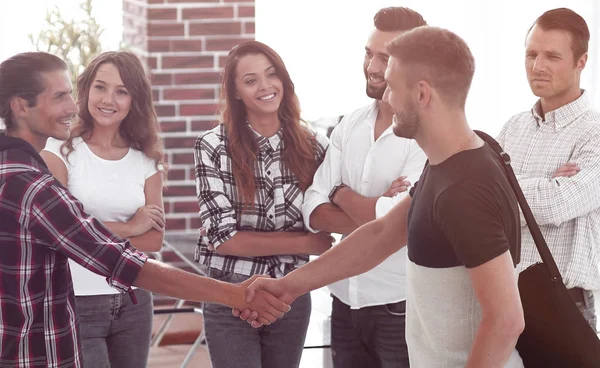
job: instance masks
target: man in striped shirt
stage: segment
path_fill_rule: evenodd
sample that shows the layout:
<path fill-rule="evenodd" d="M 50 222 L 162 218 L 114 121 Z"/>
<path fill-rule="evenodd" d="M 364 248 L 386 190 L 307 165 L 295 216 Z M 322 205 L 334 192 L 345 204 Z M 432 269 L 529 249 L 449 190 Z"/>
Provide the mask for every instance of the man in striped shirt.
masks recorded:
<path fill-rule="evenodd" d="M 95 219 L 85 213 L 82 204 L 67 191 L 51 174 L 39 154 L 49 136 L 65 140 L 69 135 L 70 120 L 76 116 L 77 108 L 71 96 L 71 84 L 65 63 L 55 56 L 44 53 L 24 53 L 12 57 L 0 64 L 0 116 L 4 121 L 7 131 L 0 136 L 0 367 L 81 367 L 82 363 L 75 300 L 68 263 L 69 258 L 90 270 L 105 277 L 108 283 L 122 293 L 131 293 L 131 285 L 177 298 L 225 304 L 241 309 L 249 308 L 259 311 L 267 323 L 281 316 L 290 307 L 269 294 L 264 294 L 257 304 L 247 308 L 244 298 L 244 286 L 252 280 L 238 286 L 191 274 L 149 259 L 130 245 L 128 240 L 119 238 Z"/>
<path fill-rule="evenodd" d="M 596 329 L 596 321 L 593 290 L 600 290 L 600 180 L 600 112 L 593 110 L 587 93 L 580 88 L 580 75 L 588 59 L 588 43 L 590 35 L 586 22 L 581 16 L 566 8 L 549 10 L 539 17 L 529 31 L 526 40 L 526 72 L 532 92 L 540 98 L 531 110 L 512 117 L 501 131 L 498 140 L 511 157 L 512 165 L 528 202 L 552 253 L 567 287 L 577 305 L 592 327 Z M 522 253 L 519 271 L 541 260 L 530 232 L 522 218 Z"/>

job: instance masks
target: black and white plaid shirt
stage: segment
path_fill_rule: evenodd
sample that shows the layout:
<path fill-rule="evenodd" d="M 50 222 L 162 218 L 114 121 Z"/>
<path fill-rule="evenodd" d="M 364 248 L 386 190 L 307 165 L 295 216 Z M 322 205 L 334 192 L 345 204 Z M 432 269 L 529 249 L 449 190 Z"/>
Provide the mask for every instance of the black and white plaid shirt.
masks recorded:
<path fill-rule="evenodd" d="M 301 255 L 283 255 L 255 257 L 224 256 L 208 249 L 210 244 L 216 248 L 233 237 L 239 231 L 304 231 L 301 208 L 304 196 L 297 179 L 283 163 L 284 140 L 281 130 L 268 139 L 255 132 L 259 149 L 255 171 L 256 182 L 255 207 L 242 212 L 242 204 L 238 199 L 238 192 L 232 170 L 232 162 L 227 150 L 227 139 L 224 125 L 222 124 L 198 137 L 195 146 L 195 163 L 196 187 L 200 209 L 200 217 L 207 236 L 200 236 L 196 253 L 196 260 L 208 267 L 246 275 L 267 274 L 273 277 L 280 277 L 307 262 L 309 257 Z M 323 160 L 328 143 L 327 138 L 316 134 L 316 157 L 319 164 Z"/>

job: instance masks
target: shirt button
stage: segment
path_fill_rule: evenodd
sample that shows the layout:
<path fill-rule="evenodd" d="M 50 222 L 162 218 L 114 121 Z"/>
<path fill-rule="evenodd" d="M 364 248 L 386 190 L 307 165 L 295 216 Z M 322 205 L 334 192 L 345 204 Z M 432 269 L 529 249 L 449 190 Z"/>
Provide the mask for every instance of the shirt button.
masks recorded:
<path fill-rule="evenodd" d="M 272 219 L 273 217 L 273 216 L 271 213 L 268 217 L 270 218 L 268 219 Z"/>
<path fill-rule="evenodd" d="M 271 175 L 271 171 L 269 169 L 267 172 L 267 175 Z"/>

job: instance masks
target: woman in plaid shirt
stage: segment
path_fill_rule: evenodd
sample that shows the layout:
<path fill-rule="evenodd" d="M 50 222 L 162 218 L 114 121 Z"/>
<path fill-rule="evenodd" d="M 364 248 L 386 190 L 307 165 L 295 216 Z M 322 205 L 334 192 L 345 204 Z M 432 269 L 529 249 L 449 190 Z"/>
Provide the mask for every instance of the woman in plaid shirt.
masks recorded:
<path fill-rule="evenodd" d="M 256 41 L 247 41 L 237 46 L 230 52 L 225 66 L 222 90 L 221 124 L 200 136 L 195 145 L 196 183 L 202 223 L 204 230 L 198 244 L 196 259 L 206 267 L 209 277 L 238 284 L 256 273 L 278 278 L 307 263 L 309 255 L 319 255 L 331 247 L 332 239 L 329 234 L 305 233 L 301 210 L 304 192 L 312 182 L 313 175 L 324 156 L 328 144 L 326 138 L 315 134 L 302 124 L 299 103 L 290 77 L 280 56 L 268 46 Z M 297 299 L 292 305 L 292 310 L 276 323 L 256 329 L 231 315 L 231 308 L 210 303 L 204 307 L 205 329 L 212 362 L 214 368 L 241 368 L 298 367 L 311 311 L 310 294 Z"/>

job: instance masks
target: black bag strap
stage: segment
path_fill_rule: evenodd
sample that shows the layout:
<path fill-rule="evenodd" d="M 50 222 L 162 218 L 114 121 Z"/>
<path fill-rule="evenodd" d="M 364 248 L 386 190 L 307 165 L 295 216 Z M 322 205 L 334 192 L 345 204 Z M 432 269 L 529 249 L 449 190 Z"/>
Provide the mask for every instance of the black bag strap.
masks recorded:
<path fill-rule="evenodd" d="M 516 196 L 527 223 L 528 228 L 532 235 L 536 246 L 543 262 L 550 274 L 553 281 L 562 281 L 562 278 L 552 255 L 537 223 L 526 200 L 512 168 L 510 156 L 506 153 L 495 139 L 483 132 L 475 130 L 475 133 L 490 146 L 500 157 L 506 172 L 510 184 Z"/>

